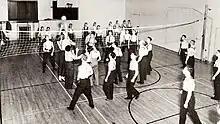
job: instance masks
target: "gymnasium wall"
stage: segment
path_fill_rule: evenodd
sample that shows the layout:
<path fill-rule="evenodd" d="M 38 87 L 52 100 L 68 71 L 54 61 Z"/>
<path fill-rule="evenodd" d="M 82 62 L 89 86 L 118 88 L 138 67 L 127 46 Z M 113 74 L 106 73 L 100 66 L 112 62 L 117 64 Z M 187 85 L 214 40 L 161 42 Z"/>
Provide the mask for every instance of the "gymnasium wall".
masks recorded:
<path fill-rule="evenodd" d="M 218 5 L 220 5 L 220 1 L 216 0 L 192 0 L 194 1 L 188 0 L 165 0 L 167 1 L 161 0 L 126 0 L 126 19 L 131 19 L 134 25 L 147 26 L 160 25 L 164 25 L 180 23 L 184 23 L 192 21 L 203 18 L 204 8 L 207 3 L 212 10 L 208 12 L 207 27 L 206 36 L 205 49 L 207 50 L 204 54 L 203 58 L 205 58 L 210 61 L 212 57 L 216 48 L 214 47 L 220 46 L 219 42 L 215 42 L 218 38 L 220 41 L 220 30 L 215 27 L 220 27 L 220 23 L 217 24 L 220 20 L 218 15 L 220 15 L 220 9 Z M 147 32 L 141 34 L 141 38 L 145 39 L 147 35 L 151 35 L 154 39 L 154 43 L 160 46 L 170 49 L 174 51 L 178 51 L 179 45 L 179 41 L 181 34 L 186 34 L 189 40 L 193 39 L 196 40 L 196 46 L 197 48 L 196 57 L 199 58 L 201 57 L 201 48 L 202 32 L 203 20 L 198 22 L 190 25 L 167 29 Z"/>
<path fill-rule="evenodd" d="M 73 25 L 74 29 L 79 30 L 81 30 L 85 21 L 89 23 L 89 27 L 91 27 L 93 22 L 95 21 L 103 27 L 101 28 L 106 28 L 108 24 L 109 21 L 113 21 L 113 23 L 116 19 L 121 20 L 125 19 L 125 0 L 67 0 L 61 1 L 63 0 L 58 0 L 57 4 L 59 5 L 57 6 L 65 6 L 66 2 L 74 3 L 73 4 L 73 6 L 78 7 L 79 7 L 79 20 L 67 21 L 65 22 L 69 23 L 73 23 Z M 39 20 L 43 20 L 46 18 L 52 18 L 52 8 L 50 8 L 52 5 L 52 0 L 40 0 L 38 1 L 39 11 Z M 50 21 L 40 21 L 40 25 L 51 26 L 51 30 L 58 30 L 59 27 L 58 26 L 61 21 L 59 20 L 54 20 Z"/>
<path fill-rule="evenodd" d="M 57 3 L 58 7 L 65 7 L 67 2 L 73 4 L 73 7 L 79 7 L 79 20 L 68 20 L 64 22 L 67 23 L 72 23 L 75 30 L 81 30 L 85 21 L 89 23 L 89 27 L 91 27 L 93 22 L 95 21 L 103 27 L 101 28 L 106 28 L 108 24 L 109 21 L 113 21 L 114 23 L 117 18 L 120 21 L 125 19 L 125 0 L 57 0 Z M 32 31 L 37 30 L 38 27 L 42 26 L 47 27 L 47 26 L 51 27 L 52 32 L 53 31 L 58 31 L 59 29 L 59 24 L 63 21 L 59 20 L 49 20 L 45 21 L 45 19 L 52 19 L 53 15 L 52 10 L 52 1 L 54 0 L 38 0 L 38 15 L 39 23 L 37 24 L 32 24 L 26 23 L 22 24 L 22 23 L 18 24 L 15 22 L 11 22 L 13 31 L 18 31 L 18 30 L 19 25 L 25 25 L 30 26 Z M 7 21 L 8 19 L 8 5 L 7 0 L 1 0 L 1 4 L 0 9 L 2 13 L 0 17 L 0 21 Z M 17 37 L 16 33 L 12 33 L 14 34 L 8 34 L 13 38 L 11 39 L 16 39 Z M 78 36 L 81 36 L 81 32 L 79 32 L 75 34 Z M 5 29 L 4 26 L 3 24 L 3 29 Z M 32 0 L 35 1 L 37 0 Z"/>
<path fill-rule="evenodd" d="M 9 0 L 1 0 L 0 5 L 0 11 L 1 13 L 0 17 L 0 21 L 7 21 L 8 19 L 8 6 L 7 1 Z"/>

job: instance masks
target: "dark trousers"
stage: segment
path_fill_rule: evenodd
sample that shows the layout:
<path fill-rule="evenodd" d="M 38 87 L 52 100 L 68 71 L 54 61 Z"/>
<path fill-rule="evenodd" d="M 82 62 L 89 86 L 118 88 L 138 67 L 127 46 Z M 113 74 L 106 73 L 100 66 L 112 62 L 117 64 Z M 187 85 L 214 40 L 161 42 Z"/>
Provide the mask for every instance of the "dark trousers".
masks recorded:
<path fill-rule="evenodd" d="M 214 97 L 219 99 L 220 101 L 220 80 L 214 80 Z"/>
<path fill-rule="evenodd" d="M 107 59 L 108 59 L 109 62 L 109 55 L 112 51 L 110 47 L 106 47 L 105 50 L 105 55 L 104 62 L 107 62 L 106 58 Z"/>
<path fill-rule="evenodd" d="M 58 65 L 59 65 L 58 70 L 58 75 L 60 76 L 64 76 L 65 74 L 65 51 L 60 51 L 59 55 L 59 59 L 58 62 L 59 60 Z"/>
<path fill-rule="evenodd" d="M 55 67 L 55 60 L 54 56 L 51 56 L 51 52 L 44 52 L 43 55 L 43 73 L 45 71 L 47 60 L 49 59 L 51 64 L 53 68 L 54 71 Z"/>
<path fill-rule="evenodd" d="M 75 91 L 71 102 L 69 106 L 70 108 L 74 109 L 75 106 L 77 101 L 78 101 L 79 98 L 82 93 L 85 95 L 89 102 L 90 107 L 91 106 L 94 105 L 93 102 L 91 91 L 90 80 L 88 79 L 80 79 L 80 81 L 78 85 L 77 83 L 77 87 Z"/>
<path fill-rule="evenodd" d="M 121 49 L 124 54 L 125 50 L 126 48 L 128 52 L 128 40 L 125 40 L 124 44 L 123 42 L 122 45 Z"/>
<path fill-rule="evenodd" d="M 67 62 L 66 60 L 65 65 L 65 71 L 66 69 L 65 78 L 65 88 L 68 89 L 72 89 L 72 87 L 74 79 L 74 66 L 73 62 Z"/>
<path fill-rule="evenodd" d="M 129 48 L 130 46 L 129 51 L 131 53 L 136 53 L 137 49 L 137 47 L 136 43 L 134 43 L 130 44 Z"/>
<path fill-rule="evenodd" d="M 144 80 L 146 80 L 146 67 L 147 63 L 146 65 L 147 61 L 147 56 L 143 56 L 142 60 L 139 62 L 139 68 L 140 82 L 143 83 L 144 83 Z"/>
<path fill-rule="evenodd" d="M 78 68 L 80 64 L 79 63 L 76 63 L 74 62 L 73 70 L 74 72 L 73 71 L 74 75 L 73 75 L 73 80 L 74 80 L 74 82 L 77 82 Z M 76 61 L 75 59 L 74 61 Z M 77 61 L 78 61 L 78 60 Z"/>
<path fill-rule="evenodd" d="M 122 80 L 122 75 L 120 67 L 121 63 L 121 57 L 116 57 L 116 82 L 117 80 L 117 75 L 118 77 L 120 82 L 122 82 L 123 78 Z"/>
<path fill-rule="evenodd" d="M 185 62 L 186 58 L 186 55 L 187 49 L 181 49 L 180 56 L 181 61 L 184 68 L 186 66 Z"/>
<path fill-rule="evenodd" d="M 103 90 L 108 100 L 109 99 L 113 99 L 113 83 L 115 80 L 116 75 L 114 74 L 117 72 L 113 71 L 112 71 L 109 77 L 107 82 L 104 82 L 103 86 Z"/>
<path fill-rule="evenodd" d="M 192 77 L 194 78 L 195 73 L 194 75 L 195 71 L 194 73 L 195 60 L 194 56 L 190 56 L 187 62 L 187 66 L 188 64 L 192 69 L 193 67 Z"/>
<path fill-rule="evenodd" d="M 152 58 L 153 54 L 152 56 L 152 51 L 149 51 L 149 52 L 146 59 L 146 63 L 145 76 L 150 75 L 150 73 L 152 70 L 151 64 Z"/>
<path fill-rule="evenodd" d="M 131 82 L 131 80 L 133 77 L 135 73 L 135 71 L 129 70 L 128 74 L 128 78 L 126 84 L 126 89 L 128 98 L 132 98 L 132 95 L 136 96 L 140 94 L 139 93 L 134 87 L 134 85 L 136 80 L 136 78 L 134 82 Z"/>
<path fill-rule="evenodd" d="M 191 119 L 193 122 L 193 124 L 201 124 L 200 120 L 196 111 L 195 110 L 195 101 L 194 92 L 192 92 L 192 95 L 190 100 L 188 104 L 188 108 L 186 109 L 184 108 L 184 104 L 186 100 L 187 94 L 186 90 L 185 92 L 184 90 L 181 96 L 181 100 L 180 113 L 179 124 L 185 124 L 186 119 L 186 115 L 188 111 L 189 113 L 189 115 Z"/>
<path fill-rule="evenodd" d="M 220 74 L 218 75 L 217 75 L 214 81 L 214 97 L 219 99 L 220 101 Z M 217 72 L 218 68 L 216 67 L 214 67 L 213 70 L 213 74 L 215 74 Z"/>
<path fill-rule="evenodd" d="M 71 41 L 75 42 L 75 35 L 72 33 L 68 33 L 68 35 Z"/>

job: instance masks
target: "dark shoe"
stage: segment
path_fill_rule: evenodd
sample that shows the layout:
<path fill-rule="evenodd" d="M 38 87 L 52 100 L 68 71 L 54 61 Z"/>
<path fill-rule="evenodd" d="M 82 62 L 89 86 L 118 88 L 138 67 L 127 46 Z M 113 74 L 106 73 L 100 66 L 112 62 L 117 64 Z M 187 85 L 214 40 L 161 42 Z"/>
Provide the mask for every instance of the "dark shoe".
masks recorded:
<path fill-rule="evenodd" d="M 143 82 L 137 81 L 139 82 L 136 83 L 143 84 L 145 83 Z"/>
<path fill-rule="evenodd" d="M 93 109 L 94 107 L 94 105 L 88 105 Z"/>
<path fill-rule="evenodd" d="M 128 100 L 133 98 L 127 97 L 125 98 L 124 99 Z"/>
<path fill-rule="evenodd" d="M 112 98 L 113 99 L 106 98 L 105 100 L 107 101 L 112 100 L 114 99 Z"/>
<path fill-rule="evenodd" d="M 118 82 L 114 82 L 114 84 L 118 84 Z"/>
<path fill-rule="evenodd" d="M 219 98 L 215 97 L 211 97 L 211 99 L 215 100 L 219 100 Z"/>
<path fill-rule="evenodd" d="M 139 98 L 139 94 L 135 96 L 135 99 L 138 99 Z"/>
<path fill-rule="evenodd" d="M 183 69 L 185 66 L 180 67 Z"/>
<path fill-rule="evenodd" d="M 42 73 L 45 73 L 45 70 L 43 70 Z"/>
<path fill-rule="evenodd" d="M 119 81 L 119 82 L 123 82 L 123 79 L 122 79 L 120 80 Z"/>
<path fill-rule="evenodd" d="M 74 108 L 68 107 L 66 108 L 69 110 L 74 110 Z"/>

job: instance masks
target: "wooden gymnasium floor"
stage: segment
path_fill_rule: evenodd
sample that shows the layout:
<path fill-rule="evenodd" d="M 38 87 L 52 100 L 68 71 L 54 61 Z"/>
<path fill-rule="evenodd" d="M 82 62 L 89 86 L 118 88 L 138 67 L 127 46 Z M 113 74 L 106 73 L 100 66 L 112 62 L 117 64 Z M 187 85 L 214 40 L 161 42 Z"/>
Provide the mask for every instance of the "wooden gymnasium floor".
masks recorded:
<path fill-rule="evenodd" d="M 95 109 L 90 109 L 84 95 L 81 96 L 74 111 L 68 111 L 66 108 L 69 104 L 75 89 L 66 91 L 63 87 L 63 82 L 58 82 L 57 77 L 57 73 L 52 71 L 48 68 L 44 74 L 42 72 L 42 65 L 41 58 L 37 55 L 27 55 L 12 57 L 1 59 L 0 71 L 1 89 L 1 104 L 3 124 L 113 124 L 131 124 L 135 123 L 142 124 L 177 124 L 179 117 L 179 102 L 180 96 L 178 88 L 181 86 L 181 82 L 183 79 L 180 67 L 181 67 L 180 61 L 178 55 L 173 52 L 157 46 L 154 46 L 153 50 L 154 58 L 153 56 L 152 66 L 154 69 L 150 76 L 148 76 L 147 82 L 143 85 L 136 84 L 139 91 L 143 91 L 138 100 L 135 99 L 131 101 L 125 100 L 126 94 L 124 86 L 125 86 L 125 80 L 114 88 L 114 101 L 105 101 L 105 97 L 102 89 L 102 85 L 92 87 L 92 93 L 95 105 Z M 211 66 L 197 61 L 196 64 L 196 91 L 200 93 L 196 93 L 196 108 L 200 118 L 204 124 L 215 124 L 220 118 L 216 111 L 216 101 L 214 101 L 209 98 L 213 93 L 213 88 L 211 80 Z M 101 64 L 100 71 L 100 81 L 103 82 L 104 74 L 103 64 Z M 124 58 L 122 67 L 123 75 L 125 76 L 126 63 Z M 191 124 L 189 117 L 187 117 L 187 124 Z"/>

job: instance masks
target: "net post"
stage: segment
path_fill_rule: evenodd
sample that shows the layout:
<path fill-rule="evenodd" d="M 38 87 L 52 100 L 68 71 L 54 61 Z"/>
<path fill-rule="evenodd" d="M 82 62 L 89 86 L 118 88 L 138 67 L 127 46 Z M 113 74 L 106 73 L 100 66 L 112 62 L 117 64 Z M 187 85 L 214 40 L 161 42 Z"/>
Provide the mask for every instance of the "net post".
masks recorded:
<path fill-rule="evenodd" d="M 204 57 L 203 58 L 204 54 L 204 52 L 205 48 L 204 50 L 205 46 L 205 41 L 206 35 L 207 21 L 208 7 L 208 5 L 205 5 L 204 19 L 203 26 L 202 40 L 201 49 L 201 61 L 203 61 Z"/>

